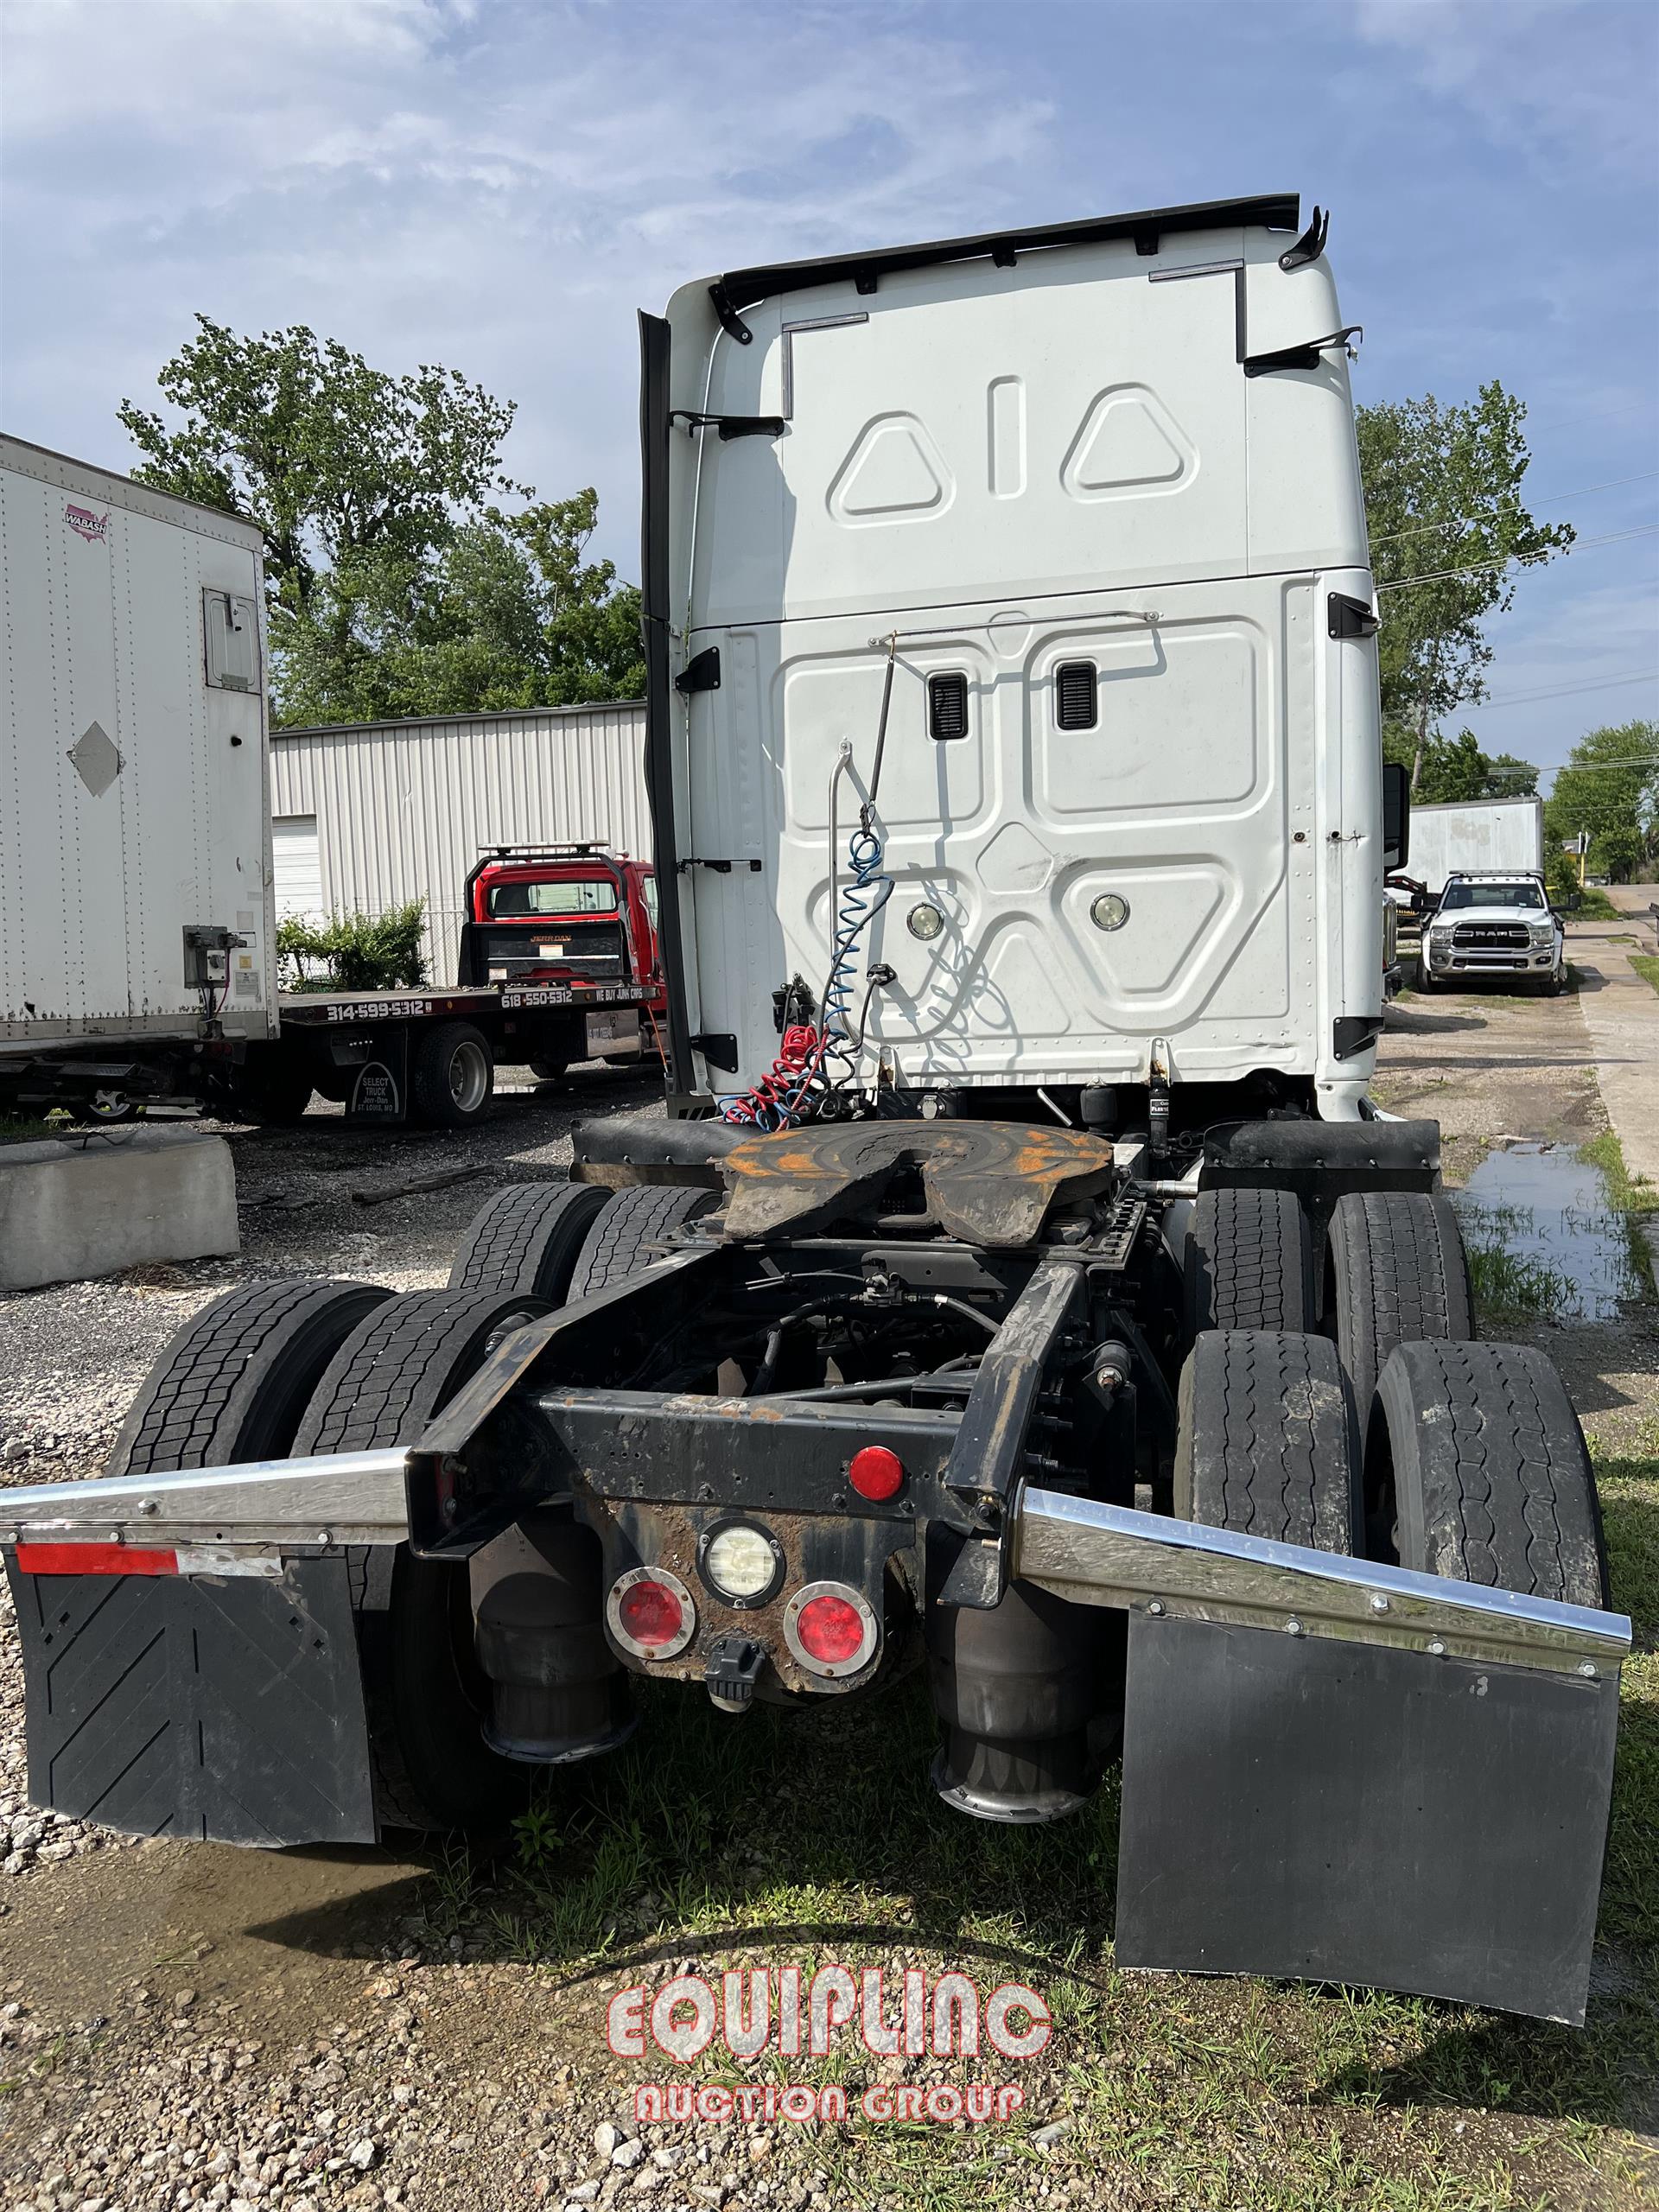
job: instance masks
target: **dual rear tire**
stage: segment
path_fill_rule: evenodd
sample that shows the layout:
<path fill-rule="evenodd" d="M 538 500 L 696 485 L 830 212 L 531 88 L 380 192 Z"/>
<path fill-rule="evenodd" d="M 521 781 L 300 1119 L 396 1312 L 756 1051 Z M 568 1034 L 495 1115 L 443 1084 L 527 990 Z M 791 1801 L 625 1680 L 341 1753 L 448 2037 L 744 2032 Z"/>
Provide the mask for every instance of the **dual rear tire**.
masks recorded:
<path fill-rule="evenodd" d="M 461 1243 L 447 1289 L 395 1295 L 375 1286 L 293 1277 L 232 1292 L 196 1314 L 163 1350 L 127 1417 L 106 1472 L 121 1475 L 411 1444 L 480 1368 L 503 1334 L 571 1297 L 615 1286 L 656 1259 L 663 1238 L 715 1202 L 706 1191 L 644 1187 L 613 1194 L 594 1185 L 547 1184 L 505 1188 L 480 1211 Z M 427 1831 L 499 1828 L 524 1806 L 535 1768 L 499 1756 L 485 1740 L 490 1688 L 477 1665 L 467 1563 L 421 1558 L 402 1544 L 353 1548 L 347 1560 L 365 1702 L 377 1816 L 383 1827 Z"/>
<path fill-rule="evenodd" d="M 1390 1351 L 1362 1421 L 1350 1378 L 1328 1338 L 1262 1332 L 1212 1331 L 1198 1339 L 1182 1372 L 1174 1488 L 1176 1517 L 1339 1554 L 1363 1556 L 1434 1575 L 1599 1609 L 1609 1605 L 1605 1555 L 1594 1481 L 1581 1430 L 1559 1374 L 1545 1354 L 1528 1346 L 1448 1341 L 1403 1342 Z"/>
<path fill-rule="evenodd" d="M 232 1292 L 194 1317 L 163 1351 L 124 1424 L 107 1472 L 120 1475 L 411 1443 L 474 1372 L 500 1333 L 545 1310 L 545 1301 L 520 1292 L 427 1292 L 396 1296 L 377 1287 L 296 1277 Z M 474 1663 L 467 1565 L 422 1560 L 403 1545 L 354 1548 L 347 1560 L 367 1715 L 378 1820 L 388 1828 L 498 1827 L 523 1805 L 531 1770 L 491 1752 L 481 1734 L 488 1691 Z"/>
<path fill-rule="evenodd" d="M 1543 1353 L 1524 1346 L 1478 1344 L 1468 1265 L 1453 1207 L 1443 1193 L 1346 1194 L 1332 1210 L 1320 1299 L 1305 1214 L 1289 1192 L 1217 1190 L 1199 1195 L 1190 1234 L 1185 1286 L 1192 1346 L 1181 1377 L 1173 1492 L 1176 1516 L 1209 1525 L 1592 1607 L 1608 1605 L 1605 1560 L 1594 1484 L 1581 1431 L 1559 1375 Z"/>

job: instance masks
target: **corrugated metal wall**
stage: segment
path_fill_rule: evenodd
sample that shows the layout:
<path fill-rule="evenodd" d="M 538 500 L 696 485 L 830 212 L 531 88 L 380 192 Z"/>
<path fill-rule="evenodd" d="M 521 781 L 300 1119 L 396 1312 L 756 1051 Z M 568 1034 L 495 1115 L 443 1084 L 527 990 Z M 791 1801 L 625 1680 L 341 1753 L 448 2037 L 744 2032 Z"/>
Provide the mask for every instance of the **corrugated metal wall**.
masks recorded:
<path fill-rule="evenodd" d="M 465 878 L 483 847 L 501 843 L 602 841 L 636 857 L 650 857 L 651 834 L 644 779 L 645 708 L 641 702 L 434 720 L 272 732 L 272 816 L 317 817 L 323 900 L 330 912 L 376 913 L 418 895 L 427 900 L 429 974 L 435 982 L 454 979 Z"/>

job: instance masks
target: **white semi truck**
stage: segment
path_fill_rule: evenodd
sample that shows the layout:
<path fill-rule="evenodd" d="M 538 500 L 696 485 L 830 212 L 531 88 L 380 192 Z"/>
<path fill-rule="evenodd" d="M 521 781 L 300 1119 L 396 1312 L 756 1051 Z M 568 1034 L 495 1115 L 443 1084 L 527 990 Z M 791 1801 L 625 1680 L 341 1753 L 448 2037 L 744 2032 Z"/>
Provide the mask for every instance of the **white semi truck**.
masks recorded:
<path fill-rule="evenodd" d="M 655 981 L 633 969 L 588 980 L 334 993 L 280 993 L 273 905 L 262 532 L 249 518 L 200 505 L 14 438 L 0 436 L 0 579 L 7 620 L 0 679 L 0 1114 L 61 1107 L 90 1122 L 120 1122 L 151 1105 L 200 1104 L 259 1121 L 296 1120 L 315 1091 L 343 1103 L 356 1120 L 465 1126 L 488 1113 L 494 1061 L 583 1058 L 655 998 Z"/>
<path fill-rule="evenodd" d="M 1379 1984 L 1582 2019 L 1630 1624 L 1611 1611 L 1586 1446 L 1559 1376 L 1540 1351 L 1480 1342 L 1433 1123 L 1390 1121 L 1367 1099 L 1379 1020 L 1381 880 L 1406 841 L 1381 767 L 1372 606 L 1342 323 L 1319 215 L 1281 194 L 725 272 L 642 319 L 643 567 L 652 786 L 671 1031 L 670 1116 L 615 1117 L 578 1132 L 572 1178 L 499 1192 L 471 1229 L 442 1293 L 291 1280 L 220 1300 L 175 1339 L 132 1409 L 105 1480 L 5 1493 L 0 1529 L 23 1637 L 32 1794 L 118 1826 L 266 1843 L 498 1821 L 538 1769 L 605 1754 L 630 1732 L 635 1677 L 676 1684 L 728 1715 L 874 1692 L 925 1655 L 941 1817 L 1040 1822 L 1071 1813 L 1122 1759 L 1117 1961 Z"/>

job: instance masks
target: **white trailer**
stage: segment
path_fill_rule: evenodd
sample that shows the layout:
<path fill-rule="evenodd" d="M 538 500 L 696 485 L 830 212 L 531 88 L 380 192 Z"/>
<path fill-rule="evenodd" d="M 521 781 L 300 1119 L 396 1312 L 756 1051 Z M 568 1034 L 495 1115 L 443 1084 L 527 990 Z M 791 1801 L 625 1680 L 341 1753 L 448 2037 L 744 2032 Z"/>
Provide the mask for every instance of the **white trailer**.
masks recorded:
<path fill-rule="evenodd" d="M 1438 900 L 1449 874 L 1456 873 L 1487 874 L 1505 871 L 1541 875 L 1544 869 L 1543 801 L 1535 795 L 1509 798 L 1413 805 L 1410 817 L 1409 854 L 1405 870 Z"/>
<path fill-rule="evenodd" d="M 0 438 L 0 560 L 6 611 L 0 714 L 0 1075 L 43 1052 L 92 1065 L 141 1041 L 195 1040 L 206 1018 L 228 1039 L 264 1041 L 276 1032 L 269 836 L 261 532 L 249 519 L 190 503 L 11 437 Z M 239 945 L 186 944 L 193 931 L 241 939 Z"/>

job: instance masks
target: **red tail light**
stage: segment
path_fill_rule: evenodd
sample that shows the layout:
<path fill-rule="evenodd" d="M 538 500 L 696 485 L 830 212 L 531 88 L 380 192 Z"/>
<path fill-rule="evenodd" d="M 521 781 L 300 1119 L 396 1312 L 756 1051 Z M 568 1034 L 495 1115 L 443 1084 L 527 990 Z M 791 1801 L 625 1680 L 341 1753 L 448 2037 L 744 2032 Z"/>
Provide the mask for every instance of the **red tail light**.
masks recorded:
<path fill-rule="evenodd" d="M 808 1671 L 828 1676 L 842 1676 L 860 1671 L 874 1656 L 880 1635 L 875 1613 L 861 1594 L 849 1585 L 818 1581 L 806 1586 L 791 1599 L 785 1612 L 785 1637 L 793 1655 Z"/>
<path fill-rule="evenodd" d="M 864 1623 L 856 1607 L 838 1597 L 821 1595 L 804 1606 L 797 1618 L 797 1634 L 804 1650 L 824 1664 L 844 1665 L 855 1657 L 864 1641 Z"/>
<path fill-rule="evenodd" d="M 619 1599 L 619 1621 L 637 1643 L 657 1649 L 672 1643 L 683 1625 L 683 1611 L 677 1595 L 663 1583 L 648 1580 L 635 1585 Z"/>
<path fill-rule="evenodd" d="M 690 1643 L 696 1628 L 695 1601 L 684 1583 L 666 1568 L 641 1568 L 627 1571 L 613 1585 L 607 1601 L 607 1616 L 613 1636 L 626 1649 L 647 1660 L 674 1657 Z"/>

